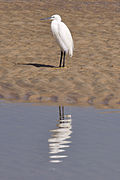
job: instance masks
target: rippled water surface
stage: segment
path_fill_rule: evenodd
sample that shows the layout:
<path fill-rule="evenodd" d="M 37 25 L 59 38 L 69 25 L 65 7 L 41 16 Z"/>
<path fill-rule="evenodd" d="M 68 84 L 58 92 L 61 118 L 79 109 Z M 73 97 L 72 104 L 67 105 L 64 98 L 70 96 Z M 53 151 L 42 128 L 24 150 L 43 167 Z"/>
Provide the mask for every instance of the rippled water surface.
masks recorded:
<path fill-rule="evenodd" d="M 118 180 L 120 176 L 120 145 L 119 141 L 120 137 L 120 115 L 119 110 L 97 110 L 93 108 L 67 107 L 42 106 L 30 104 L 14 104 L 1 102 L 0 105 L 0 180 L 16 180 L 27 179 L 31 180 L 46 179 L 57 180 L 66 179 L 73 180 L 71 179 L 94 180 Z"/>

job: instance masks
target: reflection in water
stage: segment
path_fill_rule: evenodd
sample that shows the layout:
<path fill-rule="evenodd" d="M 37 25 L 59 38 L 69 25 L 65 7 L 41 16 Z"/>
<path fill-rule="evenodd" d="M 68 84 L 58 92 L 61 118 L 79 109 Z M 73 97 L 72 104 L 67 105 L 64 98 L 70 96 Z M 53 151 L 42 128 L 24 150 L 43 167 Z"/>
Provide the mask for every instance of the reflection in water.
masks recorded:
<path fill-rule="evenodd" d="M 52 154 L 48 157 L 50 157 L 50 162 L 55 163 L 63 162 L 62 161 L 62 159 L 69 156 L 66 155 L 62 153 L 66 151 L 65 148 L 67 148 L 71 145 L 68 145 L 72 142 L 71 141 L 67 140 L 71 138 L 72 128 L 72 122 L 71 115 L 69 114 L 65 115 L 64 112 L 64 108 L 63 106 L 59 106 L 59 118 L 57 125 L 56 123 L 57 128 L 53 130 L 51 130 L 49 131 L 53 134 L 51 134 L 51 138 L 49 140 L 48 138 L 49 146 L 49 153 Z"/>

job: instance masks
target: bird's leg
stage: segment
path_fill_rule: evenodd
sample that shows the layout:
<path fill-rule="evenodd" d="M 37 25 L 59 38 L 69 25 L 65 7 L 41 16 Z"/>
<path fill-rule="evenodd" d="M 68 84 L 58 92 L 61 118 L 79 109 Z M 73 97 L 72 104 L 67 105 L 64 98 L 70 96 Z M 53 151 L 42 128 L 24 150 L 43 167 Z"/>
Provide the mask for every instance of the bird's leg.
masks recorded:
<path fill-rule="evenodd" d="M 63 67 L 65 67 L 65 58 L 66 52 L 64 50 L 63 62 Z"/>
<path fill-rule="evenodd" d="M 59 106 L 59 119 L 61 120 L 62 119 L 61 116 L 61 106 Z"/>
<path fill-rule="evenodd" d="M 64 119 L 64 106 L 62 106 L 62 119 Z"/>
<path fill-rule="evenodd" d="M 64 120 L 64 106 L 59 106 L 59 120 Z"/>
<path fill-rule="evenodd" d="M 60 62 L 59 67 L 61 67 L 63 54 L 63 51 L 61 51 Z"/>

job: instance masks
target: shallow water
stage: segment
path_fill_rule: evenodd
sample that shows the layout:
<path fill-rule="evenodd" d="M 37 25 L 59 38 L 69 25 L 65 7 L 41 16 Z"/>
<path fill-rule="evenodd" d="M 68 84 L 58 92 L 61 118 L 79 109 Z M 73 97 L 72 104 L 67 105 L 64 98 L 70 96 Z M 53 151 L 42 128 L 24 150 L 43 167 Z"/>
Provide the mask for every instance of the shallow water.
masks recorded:
<path fill-rule="evenodd" d="M 87 108 L 73 107 L 65 107 L 43 106 L 39 106 L 31 104 L 14 104 L 1 102 L 0 105 L 0 179 L 5 180 L 19 180 L 23 179 L 27 180 L 50 179 L 54 179 L 59 180 L 63 179 L 70 180 L 74 179 L 91 180 L 117 180 L 120 176 L 120 145 L 119 141 L 120 137 L 120 115 L 119 110 L 97 110 L 91 107 Z"/>

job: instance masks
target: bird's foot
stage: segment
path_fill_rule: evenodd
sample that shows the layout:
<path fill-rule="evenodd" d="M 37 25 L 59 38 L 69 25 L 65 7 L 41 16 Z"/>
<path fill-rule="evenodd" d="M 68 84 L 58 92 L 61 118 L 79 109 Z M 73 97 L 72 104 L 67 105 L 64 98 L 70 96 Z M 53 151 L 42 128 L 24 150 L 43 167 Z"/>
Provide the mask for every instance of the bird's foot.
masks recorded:
<path fill-rule="evenodd" d="M 68 69 L 70 67 L 66 67 L 60 66 L 62 67 L 58 66 L 60 67 L 53 67 L 53 69 Z"/>
<path fill-rule="evenodd" d="M 55 69 L 66 69 L 68 67 L 58 67 Z"/>
<path fill-rule="evenodd" d="M 56 67 L 53 69 L 63 69 L 63 67 Z"/>

